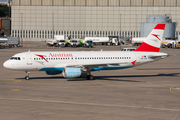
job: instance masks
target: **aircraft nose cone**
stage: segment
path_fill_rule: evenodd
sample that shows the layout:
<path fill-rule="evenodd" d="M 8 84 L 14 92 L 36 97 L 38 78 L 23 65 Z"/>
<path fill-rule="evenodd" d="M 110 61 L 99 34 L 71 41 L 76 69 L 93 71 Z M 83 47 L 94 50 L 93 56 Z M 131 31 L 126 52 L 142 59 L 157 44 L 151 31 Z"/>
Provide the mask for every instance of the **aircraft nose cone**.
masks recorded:
<path fill-rule="evenodd" d="M 12 65 L 11 64 L 9 61 L 5 61 L 3 64 L 3 65 L 5 68 L 9 68 L 10 69 Z"/>

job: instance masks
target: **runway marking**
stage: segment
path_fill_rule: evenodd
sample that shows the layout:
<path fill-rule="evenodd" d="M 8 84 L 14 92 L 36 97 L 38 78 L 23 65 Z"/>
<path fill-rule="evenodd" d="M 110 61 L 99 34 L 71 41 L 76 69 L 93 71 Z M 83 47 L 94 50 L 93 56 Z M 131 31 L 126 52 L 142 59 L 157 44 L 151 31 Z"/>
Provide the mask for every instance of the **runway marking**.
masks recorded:
<path fill-rule="evenodd" d="M 22 82 L 22 80 L 18 80 L 12 79 L 7 79 L 7 80 L 15 82 Z"/>
<path fill-rule="evenodd" d="M 179 90 L 180 90 L 180 88 L 173 88 Z"/>
<path fill-rule="evenodd" d="M 22 80 L 13 80 L 13 82 L 22 82 Z"/>
<path fill-rule="evenodd" d="M 6 79 L 12 81 L 15 79 Z"/>
<path fill-rule="evenodd" d="M 180 84 L 178 84 L 173 86 L 169 89 L 171 93 L 178 95 L 180 95 L 180 94 L 176 93 L 177 92 L 172 91 L 172 87 L 173 88 L 176 86 L 180 85 Z M 180 88 L 175 88 L 178 89 Z"/>
<path fill-rule="evenodd" d="M 0 98 L 0 100 L 6 100 L 21 101 L 35 102 L 39 102 L 52 103 L 68 104 L 81 105 L 97 106 L 110 107 L 121 107 L 130 108 L 141 109 L 145 109 L 158 110 L 167 111 L 171 111 L 180 112 L 180 109 L 176 109 L 162 108 L 153 107 L 137 106 L 130 106 L 126 105 L 110 104 L 106 104 L 94 103 L 90 103 L 76 102 L 60 101 L 44 100 L 28 99 L 11 98 L 10 98 Z"/>
<path fill-rule="evenodd" d="M 11 91 L 17 92 L 21 90 L 19 89 L 11 89 Z"/>

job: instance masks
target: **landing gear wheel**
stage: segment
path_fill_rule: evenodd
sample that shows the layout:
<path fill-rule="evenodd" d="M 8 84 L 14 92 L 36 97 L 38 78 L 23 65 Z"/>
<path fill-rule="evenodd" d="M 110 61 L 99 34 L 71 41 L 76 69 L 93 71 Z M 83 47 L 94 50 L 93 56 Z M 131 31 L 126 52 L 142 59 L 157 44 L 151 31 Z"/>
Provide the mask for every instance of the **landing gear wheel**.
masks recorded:
<path fill-rule="evenodd" d="M 29 76 L 25 76 L 25 80 L 29 80 Z"/>
<path fill-rule="evenodd" d="M 91 75 L 87 75 L 87 80 L 93 80 L 95 78 Z"/>
<path fill-rule="evenodd" d="M 25 75 L 25 80 L 29 80 L 29 74 L 30 72 L 29 71 L 25 71 L 27 75 L 26 77 Z"/>

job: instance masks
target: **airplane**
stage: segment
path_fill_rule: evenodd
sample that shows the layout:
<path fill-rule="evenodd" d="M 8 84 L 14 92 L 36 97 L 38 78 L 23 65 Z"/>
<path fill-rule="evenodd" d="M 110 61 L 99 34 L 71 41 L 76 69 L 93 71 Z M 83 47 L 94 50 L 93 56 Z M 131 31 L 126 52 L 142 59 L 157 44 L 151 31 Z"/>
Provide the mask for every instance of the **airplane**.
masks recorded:
<path fill-rule="evenodd" d="M 160 51 L 161 42 L 165 27 L 165 24 L 157 24 L 151 32 L 146 39 L 136 50 L 128 52 L 122 51 L 50 51 L 40 52 L 36 51 L 32 52 L 31 51 L 19 53 L 14 55 L 8 60 L 4 62 L 3 66 L 10 69 L 15 70 L 25 71 L 27 75 L 25 77 L 26 80 L 30 80 L 29 75 L 30 71 L 45 71 L 47 75 L 55 75 L 60 74 L 62 73 L 65 78 L 77 78 L 82 76 L 80 75 L 86 74 L 88 80 L 93 80 L 94 78 L 92 74 L 91 73 L 92 71 L 109 70 L 113 70 L 124 69 L 134 67 L 143 64 L 156 61 L 164 58 L 169 57 L 167 53 L 158 52 Z"/>

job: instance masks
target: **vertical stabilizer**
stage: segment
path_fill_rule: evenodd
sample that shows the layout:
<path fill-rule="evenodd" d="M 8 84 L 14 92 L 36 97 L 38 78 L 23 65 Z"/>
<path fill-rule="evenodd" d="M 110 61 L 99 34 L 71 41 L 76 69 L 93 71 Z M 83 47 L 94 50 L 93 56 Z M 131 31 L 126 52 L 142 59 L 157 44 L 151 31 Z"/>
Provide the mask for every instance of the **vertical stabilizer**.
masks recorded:
<path fill-rule="evenodd" d="M 135 50 L 135 51 L 146 52 L 159 52 L 161 44 L 162 37 L 164 32 L 165 26 L 165 24 L 157 24 L 155 27 L 148 36 L 145 40 L 141 45 L 140 47 Z"/>

